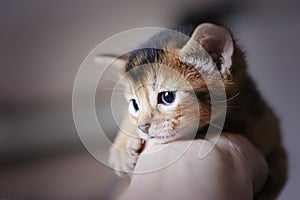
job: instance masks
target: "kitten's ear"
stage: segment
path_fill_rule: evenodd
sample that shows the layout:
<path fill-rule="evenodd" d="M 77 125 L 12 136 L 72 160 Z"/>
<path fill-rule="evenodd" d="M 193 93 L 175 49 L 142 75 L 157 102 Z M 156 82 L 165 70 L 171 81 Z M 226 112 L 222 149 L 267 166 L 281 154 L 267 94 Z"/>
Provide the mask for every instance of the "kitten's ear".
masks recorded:
<path fill-rule="evenodd" d="M 126 55 L 119 56 L 117 55 L 110 54 L 107 54 L 103 55 L 97 55 L 94 59 L 95 63 L 100 66 L 102 67 L 102 66 L 104 67 L 109 65 L 109 66 L 113 71 L 118 73 L 120 77 L 121 76 L 124 75 L 125 71 L 125 67 L 127 63 L 128 59 L 128 56 Z"/>
<path fill-rule="evenodd" d="M 231 66 L 232 62 L 231 58 L 233 54 L 234 48 L 233 40 L 231 34 L 228 29 L 222 26 L 217 25 L 209 23 L 203 23 L 198 26 L 193 33 L 191 39 L 187 43 L 180 51 L 180 56 L 184 56 L 186 60 L 187 59 L 196 59 L 194 60 L 200 59 L 200 65 L 204 63 L 208 53 L 213 60 L 214 66 L 196 66 L 204 70 L 208 70 L 212 71 L 215 66 L 219 69 L 222 74 L 228 71 Z"/>

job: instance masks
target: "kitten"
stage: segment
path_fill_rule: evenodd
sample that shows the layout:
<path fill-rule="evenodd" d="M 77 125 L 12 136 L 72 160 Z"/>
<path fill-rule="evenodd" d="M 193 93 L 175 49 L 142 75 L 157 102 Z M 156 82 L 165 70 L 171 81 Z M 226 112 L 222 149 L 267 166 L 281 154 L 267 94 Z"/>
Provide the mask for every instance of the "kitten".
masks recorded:
<path fill-rule="evenodd" d="M 226 94 L 228 99 L 226 117 L 223 131 L 241 134 L 246 137 L 265 155 L 270 170 L 268 182 L 255 199 L 275 199 L 284 185 L 287 175 L 287 161 L 286 154 L 281 142 L 279 123 L 275 115 L 259 94 L 252 79 L 247 72 L 247 67 L 244 54 L 235 43 L 229 30 L 222 26 L 208 23 L 204 23 L 194 27 L 184 27 L 176 30 L 191 37 L 191 39 L 184 42 L 175 40 L 178 38 L 163 32 L 155 36 L 143 45 L 141 49 L 135 51 L 122 58 L 119 57 L 122 74 L 125 78 L 130 93 L 125 95 L 129 103 L 129 111 L 119 133 L 115 139 L 114 145 L 128 153 L 123 153 L 115 148 L 111 149 L 110 161 L 111 165 L 124 172 L 132 172 L 139 155 L 145 145 L 140 138 L 147 140 L 153 139 L 161 143 L 171 142 L 179 138 L 178 135 L 188 130 L 183 129 L 190 123 L 195 123 L 199 125 L 197 136 L 201 137 L 205 128 L 215 116 L 211 112 L 211 101 L 207 85 L 203 76 L 207 76 L 210 81 L 216 72 L 221 73 L 221 78 L 225 86 Z M 197 105 L 200 110 L 200 116 L 191 100 L 190 85 L 196 95 Z M 142 48 L 154 43 L 168 50 Z M 140 137 L 130 137 L 123 132 L 128 132 Z M 199 43 L 203 49 L 195 48 L 195 41 Z M 195 62 L 189 62 L 186 58 L 194 58 Z M 218 93 L 218 87 L 214 87 L 214 93 Z M 210 62 L 203 62 L 197 63 L 198 60 L 205 60 Z M 157 64 L 164 65 L 169 67 L 157 67 Z M 144 67 L 136 67 L 144 64 Z M 174 72 L 167 68 L 171 67 Z"/>

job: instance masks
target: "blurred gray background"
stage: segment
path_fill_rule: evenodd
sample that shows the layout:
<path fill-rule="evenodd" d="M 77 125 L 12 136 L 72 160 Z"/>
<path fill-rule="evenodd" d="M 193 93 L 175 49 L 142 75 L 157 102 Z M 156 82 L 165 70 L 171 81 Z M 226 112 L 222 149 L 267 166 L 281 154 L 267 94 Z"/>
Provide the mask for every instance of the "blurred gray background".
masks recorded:
<path fill-rule="evenodd" d="M 150 26 L 168 27 L 183 10 L 193 7 L 205 10 L 207 6 L 216 5 L 227 1 L 223 0 L 189 0 L 181 1 L 169 0 L 161 1 L 157 0 L 147 1 L 134 0 L 124 1 L 109 0 L 95 1 L 59 1 L 29 0 L 25 1 L 4 0 L 0 2 L 0 161 L 0 199 L 109 199 L 111 190 L 116 187 L 117 178 L 112 171 L 93 158 L 85 149 L 76 132 L 72 116 L 72 89 L 77 71 L 85 56 L 99 43 L 112 35 L 132 28 Z M 232 17 L 229 24 L 240 45 L 246 50 L 250 70 L 264 96 L 272 106 L 281 119 L 284 144 L 289 152 L 290 172 L 289 179 L 279 199 L 296 199 L 299 193 L 300 175 L 299 145 L 300 137 L 298 132 L 299 118 L 298 114 L 300 98 L 299 89 L 299 66 L 300 28 L 299 24 L 300 14 L 300 1 L 243 0 L 238 2 L 241 8 L 239 13 Z M 109 97 L 109 93 L 100 93 L 99 100 L 104 99 Z M 116 130 L 111 122 L 111 130 L 114 135 Z M 99 115 L 105 116 L 105 111 L 100 110 Z M 130 45 L 125 41 L 121 45 Z"/>

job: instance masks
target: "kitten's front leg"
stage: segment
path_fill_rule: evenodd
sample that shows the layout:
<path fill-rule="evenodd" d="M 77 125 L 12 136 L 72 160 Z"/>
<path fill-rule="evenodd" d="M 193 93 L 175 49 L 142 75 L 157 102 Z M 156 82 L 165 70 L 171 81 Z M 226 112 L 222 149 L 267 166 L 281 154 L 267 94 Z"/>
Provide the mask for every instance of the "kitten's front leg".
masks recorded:
<path fill-rule="evenodd" d="M 109 161 L 110 164 L 115 170 L 118 175 L 121 176 L 127 173 L 133 172 L 140 152 L 142 151 L 143 147 L 142 141 L 141 140 L 136 132 L 136 125 L 130 120 L 128 116 L 126 116 L 121 127 L 119 132 L 110 150 L 110 154 Z"/>

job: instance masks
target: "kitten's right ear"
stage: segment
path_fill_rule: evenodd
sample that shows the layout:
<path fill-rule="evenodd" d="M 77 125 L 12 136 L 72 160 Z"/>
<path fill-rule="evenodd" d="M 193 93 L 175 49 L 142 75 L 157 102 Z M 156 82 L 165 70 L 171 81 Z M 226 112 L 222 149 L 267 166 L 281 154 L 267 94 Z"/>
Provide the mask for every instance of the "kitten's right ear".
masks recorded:
<path fill-rule="evenodd" d="M 94 58 L 94 62 L 98 65 L 102 67 L 102 66 L 105 67 L 109 65 L 109 66 L 113 68 L 113 70 L 117 72 L 121 78 L 125 73 L 125 67 L 128 61 L 129 56 L 127 55 L 126 54 L 121 56 L 117 55 L 109 54 L 101 54 L 103 55 L 98 55 Z"/>
<path fill-rule="evenodd" d="M 215 66 L 219 69 L 222 74 L 229 73 L 232 63 L 232 57 L 234 49 L 234 45 L 232 36 L 229 30 L 225 27 L 209 23 L 203 23 L 198 26 L 194 31 L 190 39 L 187 43 L 180 51 L 180 56 L 185 60 L 194 65 L 200 69 L 210 73 L 214 73 L 215 67 L 209 62 L 203 62 L 207 60 L 207 55 L 209 55 L 213 62 Z M 200 65 L 197 64 L 200 63 Z"/>

